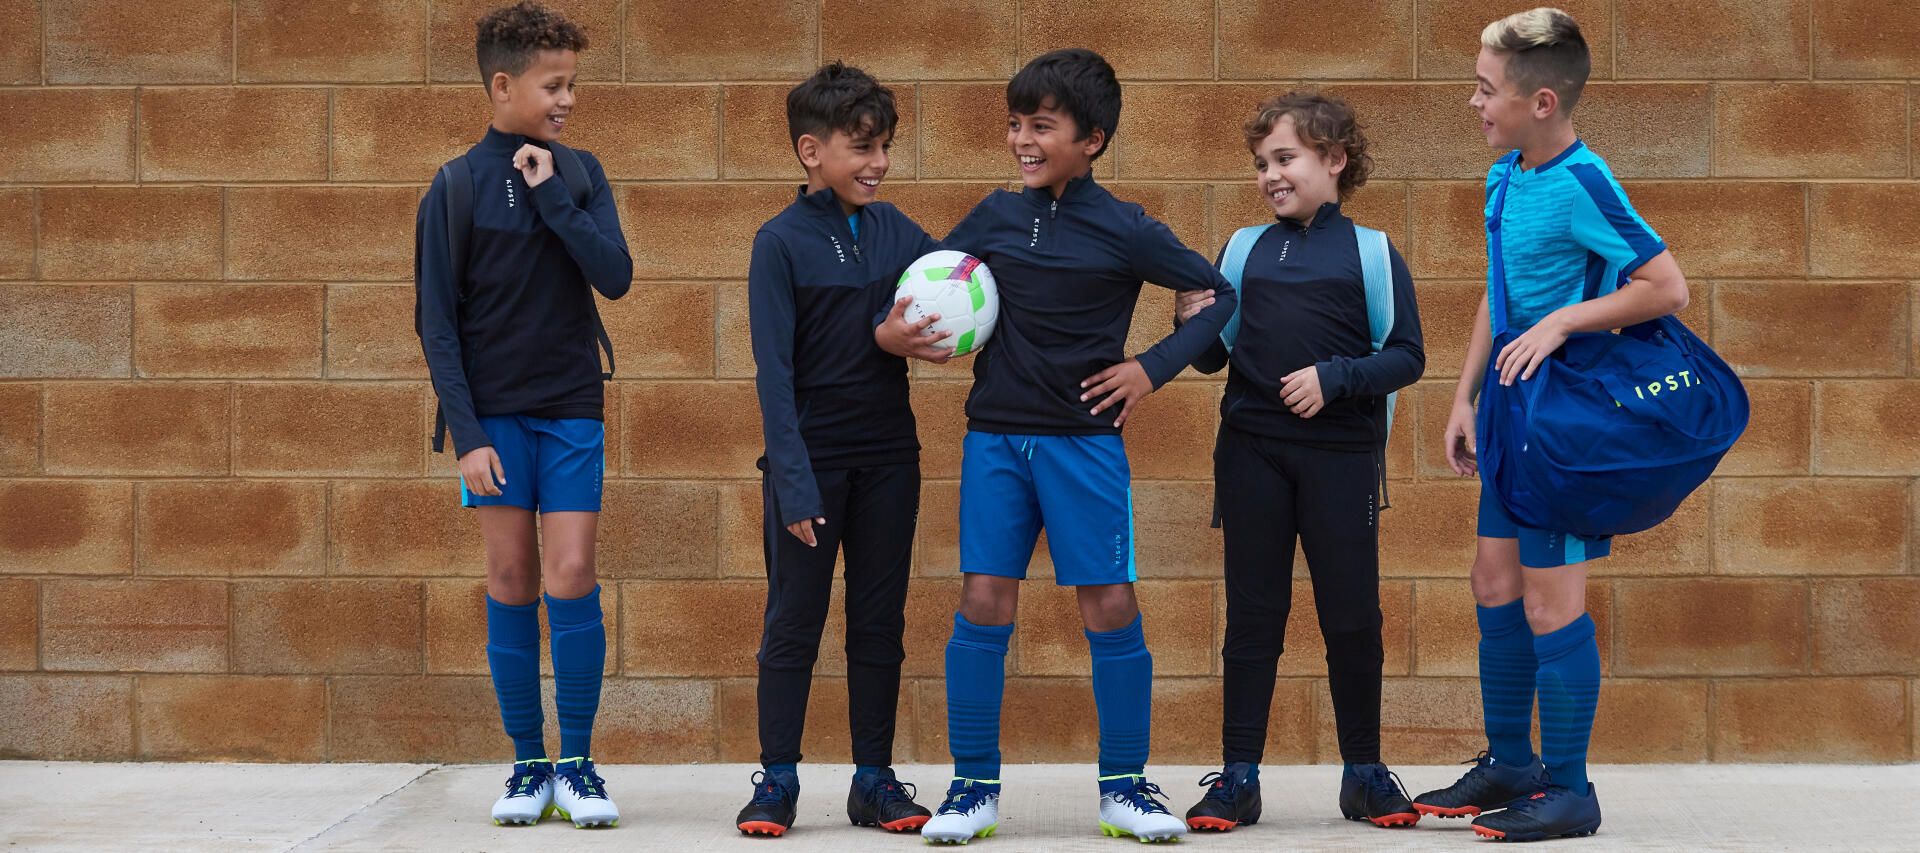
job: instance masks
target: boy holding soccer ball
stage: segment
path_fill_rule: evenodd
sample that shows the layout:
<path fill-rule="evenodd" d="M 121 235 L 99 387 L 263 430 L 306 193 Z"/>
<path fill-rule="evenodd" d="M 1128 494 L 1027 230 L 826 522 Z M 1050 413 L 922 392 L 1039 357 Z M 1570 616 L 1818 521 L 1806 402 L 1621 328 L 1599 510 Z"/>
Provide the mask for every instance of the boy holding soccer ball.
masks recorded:
<path fill-rule="evenodd" d="M 864 72 L 837 62 L 824 67 L 789 93 L 787 105 L 790 138 L 809 179 L 793 203 L 761 227 L 754 240 L 748 278 L 751 336 L 765 443 L 763 492 L 768 591 L 758 671 L 757 704 L 763 771 L 755 774 L 752 798 L 735 819 L 741 833 L 781 836 L 794 821 L 802 733 L 812 674 L 829 604 L 837 552 L 844 551 L 847 673 L 852 756 L 857 766 L 847 806 L 852 823 L 898 831 L 917 829 L 929 816 L 889 766 L 894 739 L 907 588 L 920 485 L 917 439 L 903 355 L 944 362 L 948 353 L 930 346 L 945 335 L 919 335 L 938 315 L 907 325 L 916 338 L 896 356 L 876 347 L 872 319 L 886 310 L 897 279 L 912 260 L 938 247 L 921 228 L 889 204 L 874 202 L 876 191 L 889 169 L 888 148 L 898 119 L 893 94 Z"/>
<path fill-rule="evenodd" d="M 1026 186 L 1022 192 L 995 191 L 973 209 L 941 245 L 984 260 L 998 283 L 1000 310 L 992 341 L 975 357 L 961 480 L 960 541 L 963 594 L 946 655 L 949 742 L 956 774 L 941 809 L 921 830 L 930 842 L 961 843 L 992 834 L 998 821 L 1000 719 L 1004 669 L 1019 588 L 1041 528 L 1047 531 L 1058 584 L 1074 586 L 1092 654 L 1092 677 L 1100 731 L 1099 818 L 1103 832 L 1154 841 L 1178 838 L 1186 827 L 1160 804 L 1144 775 L 1149 743 L 1152 666 L 1135 600 L 1129 466 L 1119 430 L 1137 403 L 1195 359 L 1219 333 L 1235 303 L 1232 289 L 1209 264 L 1139 206 L 1117 200 L 1091 178 L 1091 162 L 1103 153 L 1117 128 L 1122 94 L 1109 63 L 1091 51 L 1067 48 L 1035 58 L 1008 83 L 1007 142 Z M 1123 350 L 1142 279 L 1180 290 L 1215 290 L 1215 302 L 1170 336 L 1133 358 Z M 898 318 L 883 323 L 875 335 L 899 339 L 912 331 Z"/>

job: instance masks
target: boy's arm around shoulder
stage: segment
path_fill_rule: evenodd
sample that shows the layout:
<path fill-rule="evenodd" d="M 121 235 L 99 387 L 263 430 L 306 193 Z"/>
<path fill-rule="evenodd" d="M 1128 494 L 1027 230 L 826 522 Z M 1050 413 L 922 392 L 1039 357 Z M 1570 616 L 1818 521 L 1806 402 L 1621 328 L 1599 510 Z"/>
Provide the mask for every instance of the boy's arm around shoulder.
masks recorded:
<path fill-rule="evenodd" d="M 1176 329 L 1213 302 L 1213 293 L 1209 290 L 1201 291 L 1178 291 L 1176 295 L 1174 318 Z M 1206 350 L 1191 365 L 1202 374 L 1211 375 L 1226 367 L 1230 359 L 1230 353 L 1221 337 L 1217 335 Z M 1225 252 L 1224 246 L 1213 262 L 1216 270 L 1221 270 Z"/>
<path fill-rule="evenodd" d="M 1379 352 L 1361 358 L 1351 359 L 1338 356 L 1316 365 L 1324 398 L 1329 401 L 1350 397 L 1378 396 L 1391 393 L 1416 382 L 1424 372 L 1425 355 L 1414 286 L 1408 269 L 1398 250 L 1389 246 L 1394 322 Z"/>
<path fill-rule="evenodd" d="M 587 282 L 608 299 L 617 299 L 627 292 L 632 282 L 633 264 L 621 228 L 611 188 L 597 159 L 585 151 L 575 150 L 591 184 L 585 209 L 575 206 L 562 177 L 558 171 L 531 191 L 543 222 L 559 236 L 570 255 L 580 267 Z"/>
<path fill-rule="evenodd" d="M 750 334 L 756 369 L 755 383 L 762 419 L 768 475 L 780 509 L 779 523 L 784 526 L 821 516 L 823 505 L 800 428 L 795 391 L 793 358 L 797 314 L 792 267 L 781 239 L 763 228 L 754 238 L 748 278 Z"/>
<path fill-rule="evenodd" d="M 458 319 L 459 283 L 455 281 L 449 247 L 446 214 L 447 195 L 443 176 L 437 175 L 421 202 L 419 239 L 416 248 L 416 292 L 419 336 L 432 383 L 452 439 L 456 458 L 492 443 L 479 424 L 464 370 Z"/>
<path fill-rule="evenodd" d="M 1213 303 L 1179 325 L 1175 331 L 1136 357 L 1156 389 L 1172 379 L 1187 365 L 1199 361 L 1217 346 L 1225 354 L 1218 336 L 1238 306 L 1238 292 L 1205 257 L 1182 243 L 1167 226 L 1142 212 L 1134 238 L 1131 242 L 1134 270 L 1142 280 L 1178 291 L 1214 290 Z"/>

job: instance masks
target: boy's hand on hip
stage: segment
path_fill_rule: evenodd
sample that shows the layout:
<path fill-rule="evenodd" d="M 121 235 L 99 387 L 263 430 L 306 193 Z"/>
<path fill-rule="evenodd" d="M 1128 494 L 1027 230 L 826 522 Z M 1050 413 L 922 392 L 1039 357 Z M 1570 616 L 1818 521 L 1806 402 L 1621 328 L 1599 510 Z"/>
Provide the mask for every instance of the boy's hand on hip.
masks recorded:
<path fill-rule="evenodd" d="M 916 322 L 908 323 L 904 317 L 904 311 L 914 301 L 912 296 L 901 296 L 894 304 L 887 317 L 874 331 L 875 342 L 885 351 L 896 356 L 918 359 L 942 365 L 952 358 L 952 350 L 934 347 L 932 343 L 944 340 L 952 336 L 951 330 L 928 335 L 927 328 L 942 317 L 938 313 L 932 314 Z"/>
<path fill-rule="evenodd" d="M 1560 321 L 1550 314 L 1503 348 L 1494 362 L 1500 373 L 1500 384 L 1511 387 L 1516 381 L 1531 379 L 1539 366 L 1565 343 L 1569 335 Z"/>
<path fill-rule="evenodd" d="M 553 156 L 551 151 L 531 144 L 524 144 L 513 156 L 513 165 L 520 171 L 530 187 L 538 186 L 554 174 Z"/>
<path fill-rule="evenodd" d="M 827 520 L 823 517 L 811 519 L 803 519 L 787 526 L 787 531 L 810 547 L 817 547 L 817 539 L 813 528 L 815 524 L 824 525 Z"/>
<path fill-rule="evenodd" d="M 459 458 L 458 464 L 463 482 L 469 493 L 478 496 L 500 496 L 502 492 L 499 486 L 507 483 L 499 457 L 491 445 L 470 451 Z"/>
<path fill-rule="evenodd" d="M 1472 403 L 1457 400 L 1450 414 L 1443 438 L 1447 461 L 1454 472 L 1461 476 L 1471 476 L 1477 474 L 1477 457 L 1475 447 L 1475 412 Z"/>
<path fill-rule="evenodd" d="M 1283 377 L 1283 387 L 1280 393 L 1283 402 L 1296 414 L 1303 418 L 1311 418 L 1324 408 L 1325 403 L 1316 365 L 1310 365 Z"/>
<path fill-rule="evenodd" d="M 1215 291 L 1210 290 L 1198 290 L 1180 291 L 1176 293 L 1174 310 L 1176 327 L 1182 325 L 1214 302 Z"/>
<path fill-rule="evenodd" d="M 1122 406 L 1114 422 L 1115 428 L 1122 425 L 1138 401 L 1154 391 L 1154 387 L 1150 378 L 1136 359 L 1130 358 L 1082 381 L 1080 387 L 1087 390 L 1079 397 L 1081 402 L 1106 394 L 1089 412 L 1096 415 L 1117 404 Z"/>

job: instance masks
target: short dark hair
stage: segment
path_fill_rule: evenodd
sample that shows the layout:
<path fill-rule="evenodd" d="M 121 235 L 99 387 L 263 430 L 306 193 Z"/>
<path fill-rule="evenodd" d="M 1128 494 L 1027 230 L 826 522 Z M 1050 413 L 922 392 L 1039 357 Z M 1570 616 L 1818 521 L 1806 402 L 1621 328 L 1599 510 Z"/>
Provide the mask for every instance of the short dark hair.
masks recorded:
<path fill-rule="evenodd" d="M 897 127 L 898 117 L 893 92 L 863 70 L 836 61 L 822 67 L 788 93 L 786 104 L 791 143 L 796 147 L 801 136 L 811 134 L 823 140 L 836 130 L 852 136 L 891 136 Z"/>
<path fill-rule="evenodd" d="M 1105 133 L 1100 150 L 1094 153 L 1093 158 L 1101 156 L 1114 138 L 1122 104 L 1121 88 L 1110 64 L 1096 52 L 1082 48 L 1066 48 L 1047 53 L 1033 59 L 1010 80 L 1007 87 L 1008 111 L 1019 114 L 1031 114 L 1043 108 L 1051 98 L 1052 108 L 1070 114 L 1078 127 L 1076 141 L 1088 138 L 1096 127 Z"/>
<path fill-rule="evenodd" d="M 530 0 L 523 0 L 513 5 L 492 10 L 477 22 L 476 55 L 483 82 L 490 82 L 494 74 L 503 72 L 516 77 L 526 71 L 539 52 L 546 50 L 568 50 L 576 52 L 584 51 L 589 42 L 582 31 L 560 14 Z"/>
<path fill-rule="evenodd" d="M 1511 82 L 1525 95 L 1529 96 L 1543 88 L 1550 89 L 1557 94 L 1563 114 L 1570 114 L 1579 99 L 1591 70 L 1590 53 L 1579 26 L 1572 16 L 1558 8 L 1541 7 L 1511 15 L 1488 25 L 1482 32 L 1482 47 L 1507 56 L 1506 71 Z"/>
<path fill-rule="evenodd" d="M 1261 155 L 1258 147 L 1272 132 L 1282 118 L 1291 119 L 1298 136 L 1325 158 L 1336 148 L 1345 154 L 1346 164 L 1336 180 L 1340 200 L 1347 201 L 1354 191 L 1365 184 L 1373 168 L 1373 161 L 1368 151 L 1368 141 L 1350 104 L 1342 98 L 1315 93 L 1291 92 L 1268 99 L 1260 104 L 1254 116 L 1242 126 L 1247 147 L 1257 156 Z"/>

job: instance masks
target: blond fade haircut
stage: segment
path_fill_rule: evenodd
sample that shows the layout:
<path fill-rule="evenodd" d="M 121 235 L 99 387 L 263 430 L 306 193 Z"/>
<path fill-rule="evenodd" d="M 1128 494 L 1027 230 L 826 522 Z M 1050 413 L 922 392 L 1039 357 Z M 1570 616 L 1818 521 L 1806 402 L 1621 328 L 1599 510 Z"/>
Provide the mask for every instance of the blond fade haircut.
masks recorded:
<path fill-rule="evenodd" d="M 1571 15 L 1557 8 L 1540 7 L 1511 15 L 1485 26 L 1480 37 L 1483 48 L 1507 57 L 1507 75 L 1520 94 L 1529 96 L 1543 88 L 1555 91 L 1563 114 L 1570 114 L 1580 96 L 1590 72 L 1591 61 L 1588 48 L 1578 24 Z"/>

